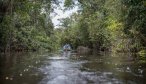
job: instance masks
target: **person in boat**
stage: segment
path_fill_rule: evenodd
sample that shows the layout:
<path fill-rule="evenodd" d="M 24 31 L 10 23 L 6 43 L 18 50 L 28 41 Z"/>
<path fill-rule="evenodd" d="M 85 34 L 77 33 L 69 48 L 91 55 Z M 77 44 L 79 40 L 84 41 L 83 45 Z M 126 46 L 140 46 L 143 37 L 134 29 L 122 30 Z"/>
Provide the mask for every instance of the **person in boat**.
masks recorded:
<path fill-rule="evenodd" d="M 71 48 L 70 44 L 66 44 L 63 46 L 63 50 L 66 51 L 70 51 L 71 49 Z"/>

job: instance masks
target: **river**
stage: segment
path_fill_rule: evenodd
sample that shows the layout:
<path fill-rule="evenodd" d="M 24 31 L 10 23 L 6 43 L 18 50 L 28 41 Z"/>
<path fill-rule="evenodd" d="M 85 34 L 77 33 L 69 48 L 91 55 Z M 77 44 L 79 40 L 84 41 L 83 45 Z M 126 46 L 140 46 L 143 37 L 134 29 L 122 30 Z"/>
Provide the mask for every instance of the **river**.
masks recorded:
<path fill-rule="evenodd" d="M 124 60 L 123 61 L 124 57 L 128 57 L 129 54 L 120 54 L 117 56 L 113 56 L 109 53 L 105 53 L 87 54 L 78 54 L 74 52 L 68 52 L 70 51 L 66 52 L 59 52 L 55 53 L 41 52 L 32 52 L 14 53 L 10 55 L 5 55 L 7 56 L 1 55 L 0 58 L 0 84 L 146 84 L 146 66 L 145 62 L 140 62 L 136 60 L 128 61 L 130 60 Z"/>

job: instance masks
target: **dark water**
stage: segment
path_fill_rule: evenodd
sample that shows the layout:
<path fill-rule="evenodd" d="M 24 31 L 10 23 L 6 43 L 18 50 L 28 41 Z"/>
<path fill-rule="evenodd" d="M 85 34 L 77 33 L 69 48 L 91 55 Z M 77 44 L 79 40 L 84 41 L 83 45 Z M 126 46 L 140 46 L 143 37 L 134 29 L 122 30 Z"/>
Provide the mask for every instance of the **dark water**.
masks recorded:
<path fill-rule="evenodd" d="M 45 52 L 32 53 L 28 52 L 30 53 L 16 53 L 9 55 L 5 56 L 1 55 L 0 64 L 0 84 L 146 84 L 146 65 L 144 61 L 131 60 L 131 61 L 125 59 L 124 57 L 129 57 L 129 54 L 121 54 L 115 57 L 110 57 L 112 56 L 108 53 L 102 53 L 94 55 L 91 54 L 87 55 L 81 55 L 74 53 L 69 52 L 59 53 L 43 53 Z"/>

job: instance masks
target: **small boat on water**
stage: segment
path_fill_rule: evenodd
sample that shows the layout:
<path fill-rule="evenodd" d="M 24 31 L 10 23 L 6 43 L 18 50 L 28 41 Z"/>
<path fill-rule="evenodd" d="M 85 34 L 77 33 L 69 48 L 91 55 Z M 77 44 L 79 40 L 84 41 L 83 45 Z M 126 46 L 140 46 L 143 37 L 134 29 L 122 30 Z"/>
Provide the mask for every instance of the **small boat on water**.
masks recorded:
<path fill-rule="evenodd" d="M 67 44 L 63 46 L 63 51 L 71 51 L 71 46 L 68 44 Z"/>

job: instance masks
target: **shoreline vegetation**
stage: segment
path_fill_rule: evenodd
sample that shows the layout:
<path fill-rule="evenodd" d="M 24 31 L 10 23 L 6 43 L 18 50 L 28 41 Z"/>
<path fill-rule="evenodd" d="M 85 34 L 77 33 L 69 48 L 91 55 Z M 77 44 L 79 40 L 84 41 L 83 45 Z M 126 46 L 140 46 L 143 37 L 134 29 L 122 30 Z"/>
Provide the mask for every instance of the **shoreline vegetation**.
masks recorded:
<path fill-rule="evenodd" d="M 55 28 L 52 22 L 52 19 L 50 15 L 52 13 L 56 6 L 59 6 L 61 2 L 58 0 L 20 0 L 1 0 L 0 3 L 0 52 L 4 52 L 7 53 L 12 52 L 33 51 L 37 51 L 41 49 L 46 49 L 49 51 L 53 51 L 57 50 L 63 46 L 64 44 L 69 43 L 73 49 L 81 52 L 88 51 L 92 50 L 96 52 L 101 51 L 109 51 L 113 53 L 137 53 L 140 57 L 145 59 L 146 57 L 146 16 L 145 18 L 146 10 L 146 0 L 118 0 L 116 1 L 110 0 L 66 0 L 62 3 L 64 3 L 64 11 L 71 10 L 73 7 L 78 6 L 78 12 L 74 13 L 69 17 L 63 18 L 59 20 L 60 22 L 59 28 Z"/>

